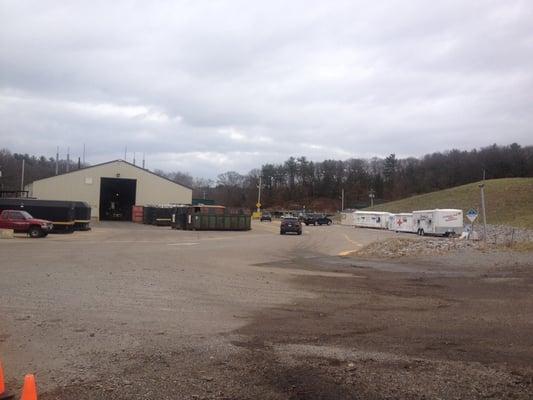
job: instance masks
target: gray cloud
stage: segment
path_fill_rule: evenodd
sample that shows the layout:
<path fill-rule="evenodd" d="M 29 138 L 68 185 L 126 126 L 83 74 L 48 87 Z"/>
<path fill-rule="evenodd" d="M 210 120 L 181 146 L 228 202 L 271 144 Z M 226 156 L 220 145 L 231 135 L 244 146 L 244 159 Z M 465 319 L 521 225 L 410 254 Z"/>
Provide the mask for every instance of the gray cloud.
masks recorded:
<path fill-rule="evenodd" d="M 395 153 L 403 156 L 453 148 L 468 148 L 495 143 L 532 144 L 533 64 L 533 5 L 528 1 L 488 1 L 428 3 L 420 1 L 367 2 L 360 1 L 310 2 L 189 1 L 169 2 L 57 2 L 49 1 L 3 2 L 0 6 L 0 146 L 16 151 L 53 155 L 57 144 L 78 155 L 86 142 L 90 163 L 121 157 L 126 144 L 131 151 L 146 152 L 150 167 L 188 171 L 194 175 L 211 177 L 230 169 L 244 172 L 265 162 L 281 161 L 292 155 L 306 155 L 312 159 L 362 157 Z"/>

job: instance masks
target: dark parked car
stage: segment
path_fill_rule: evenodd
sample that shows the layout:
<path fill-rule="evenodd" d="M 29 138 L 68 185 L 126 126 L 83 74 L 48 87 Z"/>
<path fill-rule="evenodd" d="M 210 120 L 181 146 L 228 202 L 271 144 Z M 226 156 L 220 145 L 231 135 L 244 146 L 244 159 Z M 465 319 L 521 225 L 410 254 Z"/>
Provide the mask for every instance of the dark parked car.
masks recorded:
<path fill-rule="evenodd" d="M 300 222 L 297 218 L 293 217 L 286 217 L 281 221 L 280 230 L 280 234 L 283 235 L 289 232 L 297 233 L 299 235 L 303 234 L 302 233 L 302 226 Z"/>
<path fill-rule="evenodd" d="M 332 224 L 332 220 L 324 215 L 320 214 L 307 214 L 307 215 L 303 217 L 303 222 L 307 225 L 330 225 Z"/>
<path fill-rule="evenodd" d="M 272 217 L 270 213 L 268 212 L 263 212 L 260 219 L 261 222 L 266 221 L 272 222 Z"/>

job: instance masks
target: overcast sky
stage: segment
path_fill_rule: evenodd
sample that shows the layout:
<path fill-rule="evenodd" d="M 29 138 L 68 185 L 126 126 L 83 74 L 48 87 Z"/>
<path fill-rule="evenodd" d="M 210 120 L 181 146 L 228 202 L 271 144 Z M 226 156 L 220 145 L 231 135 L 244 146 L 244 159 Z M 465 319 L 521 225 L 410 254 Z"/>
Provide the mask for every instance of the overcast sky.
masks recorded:
<path fill-rule="evenodd" d="M 85 142 L 88 162 L 95 163 L 124 157 L 124 150 L 146 152 L 147 167 L 187 172 L 200 177 L 211 177 L 228 170 L 245 172 L 266 162 L 281 162 L 291 155 L 315 159 L 383 156 L 392 153 L 405 156 L 455 148 L 467 149 L 493 144 L 533 144 L 533 1 L 334 1 L 114 1 L 0 1 L 0 145 L 13 151 L 53 156 L 58 144 L 63 154 L 70 145 L 72 159 L 80 156 Z"/>

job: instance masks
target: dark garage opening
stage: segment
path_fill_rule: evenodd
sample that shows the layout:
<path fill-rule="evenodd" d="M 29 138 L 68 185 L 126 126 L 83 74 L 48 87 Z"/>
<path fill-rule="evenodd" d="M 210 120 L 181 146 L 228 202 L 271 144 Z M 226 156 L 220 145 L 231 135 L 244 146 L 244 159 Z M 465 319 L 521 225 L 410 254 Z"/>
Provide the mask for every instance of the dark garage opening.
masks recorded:
<path fill-rule="evenodd" d="M 100 189 L 100 199 L 99 216 L 100 220 L 108 220 L 131 221 L 132 217 L 132 206 L 135 205 L 136 197 L 136 179 L 110 178 L 101 178 Z"/>

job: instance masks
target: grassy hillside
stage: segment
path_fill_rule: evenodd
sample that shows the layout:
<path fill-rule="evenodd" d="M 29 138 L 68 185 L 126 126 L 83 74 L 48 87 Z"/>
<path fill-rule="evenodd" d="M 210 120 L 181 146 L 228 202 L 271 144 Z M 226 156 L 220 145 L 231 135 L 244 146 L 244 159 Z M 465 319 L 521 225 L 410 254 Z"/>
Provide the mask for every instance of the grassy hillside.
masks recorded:
<path fill-rule="evenodd" d="M 487 224 L 504 224 L 518 227 L 533 228 L 533 178 L 506 178 L 506 179 L 486 180 L 485 192 L 487 212 Z M 439 208 L 459 208 L 465 212 L 472 206 L 481 212 L 480 203 L 480 190 L 478 186 L 480 182 L 416 196 L 382 204 L 366 210 L 373 210 L 395 212 L 409 212 L 415 210 Z M 481 221 L 479 216 L 476 222 Z"/>

